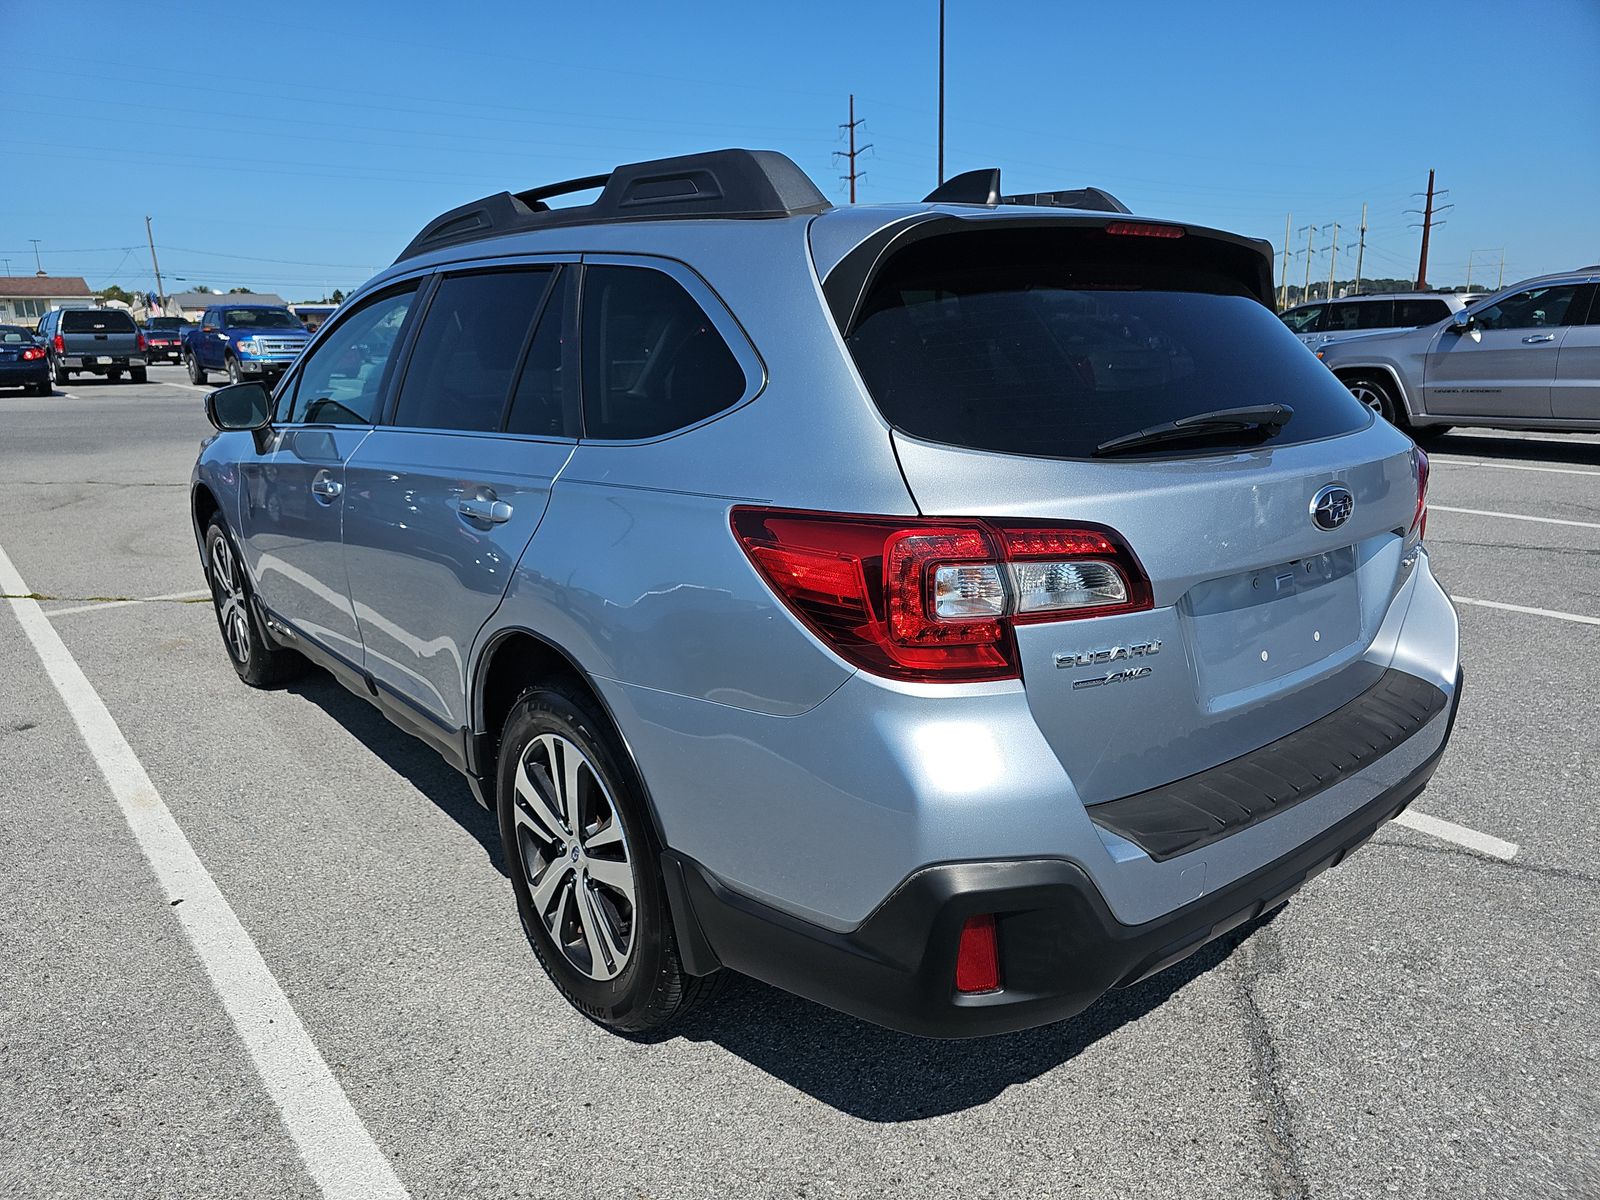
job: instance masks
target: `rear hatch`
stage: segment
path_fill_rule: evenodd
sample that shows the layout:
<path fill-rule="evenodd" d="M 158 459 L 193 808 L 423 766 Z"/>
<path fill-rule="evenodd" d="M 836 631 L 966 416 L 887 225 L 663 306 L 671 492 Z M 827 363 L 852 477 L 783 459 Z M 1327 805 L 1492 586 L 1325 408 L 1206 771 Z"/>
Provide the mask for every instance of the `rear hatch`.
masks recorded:
<path fill-rule="evenodd" d="M 90 363 L 99 357 L 124 359 L 137 354 L 138 329 L 128 312 L 115 309 L 66 310 L 61 316 L 60 329 L 66 356 L 81 357 Z"/>
<path fill-rule="evenodd" d="M 870 393 L 888 421 L 908 486 L 923 514 L 1092 524 L 1119 534 L 1149 582 L 1150 606 L 1142 611 L 1017 624 L 1017 645 L 1029 707 L 1086 804 L 1114 799 L 1202 771 L 1312 723 L 1371 686 L 1382 669 L 1363 659 L 1402 580 L 1418 507 L 1418 466 L 1408 439 L 1359 405 L 1263 303 L 1259 251 L 1235 239 L 1120 220 L 1093 224 L 978 222 L 913 241 L 878 263 L 848 323 L 847 342 Z M 1171 423 L 1221 412 L 1237 414 L 1186 428 Z"/>

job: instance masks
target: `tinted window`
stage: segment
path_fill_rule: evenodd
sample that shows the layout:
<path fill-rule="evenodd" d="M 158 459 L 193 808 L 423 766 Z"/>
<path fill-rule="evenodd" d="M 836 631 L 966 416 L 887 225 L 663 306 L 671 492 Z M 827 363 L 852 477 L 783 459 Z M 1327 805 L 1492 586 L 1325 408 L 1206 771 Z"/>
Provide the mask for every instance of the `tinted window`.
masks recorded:
<path fill-rule="evenodd" d="M 382 295 L 353 310 L 309 356 L 297 377 L 289 420 L 311 423 L 346 424 L 374 423 L 395 348 L 416 291 L 414 282 L 399 292 Z"/>
<path fill-rule="evenodd" d="M 22 343 L 31 344 L 33 340 L 33 332 L 17 326 L 0 326 L 0 343 L 9 344 L 15 344 Z"/>
<path fill-rule="evenodd" d="M 155 330 L 180 330 L 186 323 L 182 318 L 174 317 L 154 317 L 146 321 L 146 327 Z"/>
<path fill-rule="evenodd" d="M 1508 296 L 1498 302 L 1476 309 L 1473 314 L 1475 324 L 1485 329 L 1541 328 L 1562 325 L 1579 289 L 1577 284 L 1565 284 L 1530 289 Z"/>
<path fill-rule="evenodd" d="M 1587 319 L 1584 323 L 1591 325 L 1600 325 L 1600 286 L 1592 284 L 1586 287 L 1588 294 L 1587 302 L 1581 295 L 1575 303 L 1572 311 L 1569 315 L 1569 323 L 1579 323 L 1582 307 L 1587 303 Z"/>
<path fill-rule="evenodd" d="M 430 302 L 406 371 L 394 420 L 395 425 L 447 430 L 484 431 L 499 430 L 516 369 L 552 274 L 548 267 L 449 277 L 442 281 Z"/>
<path fill-rule="evenodd" d="M 1442 299 L 1411 299 L 1395 301 L 1395 319 L 1393 323 L 1397 326 L 1414 327 L 1429 324 L 1443 320 L 1450 315 L 1451 310 L 1448 302 Z"/>
<path fill-rule="evenodd" d="M 61 319 L 62 333 L 85 332 L 136 332 L 136 327 L 131 317 L 127 312 L 112 309 L 96 310 L 64 310 Z"/>
<path fill-rule="evenodd" d="M 1049 457 L 1088 458 L 1101 442 L 1182 417 L 1271 401 L 1292 405 L 1294 416 L 1267 444 L 1300 442 L 1363 428 L 1370 419 L 1356 400 L 1234 277 L 1209 266 L 1229 251 L 1149 239 L 1111 239 L 1096 231 L 1026 231 L 934 236 L 907 249 L 885 266 L 846 342 L 874 399 L 889 422 L 916 437 L 973 448 Z"/>
<path fill-rule="evenodd" d="M 654 436 L 690 425 L 737 403 L 747 387 L 743 369 L 706 314 L 681 285 L 661 271 L 600 265 L 586 270 L 582 315 L 582 373 L 584 436 L 592 438 L 629 439 Z"/>
<path fill-rule="evenodd" d="M 301 329 L 304 325 L 286 308 L 238 308 L 225 310 L 224 323 L 230 327 L 253 328 L 284 328 Z"/>
<path fill-rule="evenodd" d="M 1390 328 L 1399 323 L 1395 319 L 1396 301 L 1380 299 L 1359 301 L 1354 305 L 1357 329 L 1369 329 Z"/>
<path fill-rule="evenodd" d="M 1295 333 L 1308 333 L 1318 331 L 1321 327 L 1321 321 L 1326 305 L 1311 305 L 1290 310 L 1282 314 L 1281 320 Z"/>
<path fill-rule="evenodd" d="M 573 286 L 574 270 L 564 269 L 559 274 L 554 288 L 546 301 L 522 368 L 506 426 L 507 432 L 539 436 L 576 436 L 579 429 L 576 393 L 572 379 L 569 294 Z"/>

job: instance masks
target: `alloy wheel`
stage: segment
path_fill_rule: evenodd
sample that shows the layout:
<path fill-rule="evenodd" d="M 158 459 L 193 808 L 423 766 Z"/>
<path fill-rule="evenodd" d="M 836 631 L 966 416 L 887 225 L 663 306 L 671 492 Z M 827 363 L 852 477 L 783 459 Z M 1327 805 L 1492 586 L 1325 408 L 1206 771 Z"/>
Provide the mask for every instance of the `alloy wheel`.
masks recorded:
<path fill-rule="evenodd" d="M 622 972 L 632 955 L 635 933 L 635 887 L 629 843 L 615 804 L 596 767 L 575 743 L 555 733 L 538 734 L 523 752 L 517 768 L 512 809 L 518 862 L 530 894 L 534 916 L 571 966 L 593 980 L 610 981 Z"/>
<path fill-rule="evenodd" d="M 251 634 L 240 572 L 226 537 L 219 535 L 212 540 L 210 557 L 214 590 L 214 599 L 230 654 L 242 665 L 249 663 Z"/>
<path fill-rule="evenodd" d="M 1386 411 L 1385 398 L 1375 389 L 1365 384 L 1358 383 L 1351 385 L 1349 389 L 1352 395 L 1365 406 L 1387 419 L 1389 415 Z"/>

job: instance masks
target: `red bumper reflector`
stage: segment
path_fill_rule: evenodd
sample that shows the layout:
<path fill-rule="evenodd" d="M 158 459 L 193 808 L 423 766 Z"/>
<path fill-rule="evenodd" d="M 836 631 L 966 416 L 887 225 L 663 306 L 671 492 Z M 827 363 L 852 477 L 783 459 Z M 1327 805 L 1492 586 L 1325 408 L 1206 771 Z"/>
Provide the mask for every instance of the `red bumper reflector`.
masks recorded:
<path fill-rule="evenodd" d="M 964 993 L 996 992 L 1000 987 L 1000 980 L 995 915 L 981 914 L 968 918 L 962 930 L 959 943 L 955 977 L 956 991 Z"/>

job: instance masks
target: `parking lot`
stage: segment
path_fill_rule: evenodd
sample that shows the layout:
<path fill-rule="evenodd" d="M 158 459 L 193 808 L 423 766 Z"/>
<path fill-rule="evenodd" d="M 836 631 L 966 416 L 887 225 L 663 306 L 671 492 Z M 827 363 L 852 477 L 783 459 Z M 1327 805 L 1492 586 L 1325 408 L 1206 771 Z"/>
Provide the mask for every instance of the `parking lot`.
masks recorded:
<path fill-rule="evenodd" d="M 1459 602 L 1467 683 L 1453 745 L 1413 811 L 1451 824 L 1444 837 L 1392 824 L 1346 865 L 1319 877 L 1283 909 L 1068 1023 L 994 1039 L 948 1044 L 895 1035 L 747 981 L 668 1037 L 635 1043 L 601 1031 L 562 1001 L 530 955 L 517 921 L 493 822 L 443 761 L 324 675 L 269 693 L 242 687 L 221 648 L 188 521 L 187 482 L 198 441 L 209 432 L 196 389 L 173 367 L 154 367 L 145 386 L 78 378 L 48 399 L 0 396 L 0 557 L 27 586 L 0 614 L 0 963 L 0 1196 L 309 1197 L 322 1192 L 280 1116 L 282 1073 L 265 1080 L 176 916 L 185 898 L 160 886 L 63 694 L 71 682 L 23 630 L 37 602 L 281 989 L 364 1132 L 410 1196 L 1182 1196 L 1187 1197 L 1600 1196 L 1600 802 L 1600 437 L 1456 433 L 1433 449 L 1429 542 L 1437 575 Z M 356 1162 L 342 1196 L 397 1194 L 363 1182 Z"/>

